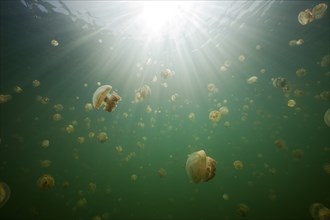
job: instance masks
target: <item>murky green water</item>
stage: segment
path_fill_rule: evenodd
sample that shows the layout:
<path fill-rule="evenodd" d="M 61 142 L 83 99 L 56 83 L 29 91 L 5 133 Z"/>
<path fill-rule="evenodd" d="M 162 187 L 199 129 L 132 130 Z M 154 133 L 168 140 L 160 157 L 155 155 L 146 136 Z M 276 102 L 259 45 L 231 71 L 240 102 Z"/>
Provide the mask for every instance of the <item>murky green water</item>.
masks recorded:
<path fill-rule="evenodd" d="M 1 83 L 0 94 L 10 98 L 0 104 L 1 123 L 0 164 L 0 180 L 10 187 L 11 197 L 0 210 L 0 219 L 221 219 L 313 219 L 308 208 L 315 202 L 330 208 L 329 174 L 330 152 L 329 128 L 324 121 L 324 114 L 329 108 L 329 62 L 323 66 L 319 63 L 329 52 L 329 12 L 323 18 L 302 26 L 297 19 L 299 12 L 317 5 L 320 1 L 259 1 L 197 2 L 188 9 L 180 8 L 168 21 L 151 30 L 140 18 L 142 3 L 84 2 L 1 1 L 0 33 L 1 37 Z M 187 155 L 202 149 L 217 161 L 215 177 L 209 181 L 196 184 L 190 182 L 185 170 Z M 85 105 L 92 102 L 93 93 L 99 86 L 108 84 L 122 97 L 115 111 L 109 113 L 102 109 L 86 111 Z M 55 185 L 47 190 L 38 189 L 36 180 L 44 174 L 50 174 L 55 180 Z M 228 115 L 223 114 L 218 122 L 211 122 L 208 113 L 225 105 L 229 111 Z M 135 92 L 144 85 L 149 85 L 151 93 L 140 102 L 134 103 Z M 287 93 L 273 86 L 272 78 L 285 77 L 290 88 Z M 240 204 L 248 205 L 249 211 L 244 218 L 237 210 Z M 176 73 L 167 79 L 162 78 L 161 74 L 167 68 Z M 102 132 L 106 132 L 108 139 L 102 144 L 97 137 Z M 289 41 L 304 39 L 303 45 L 289 46 Z M 243 168 L 237 171 L 233 164 L 237 160 L 243 161 Z M 307 73 L 299 78 L 295 72 L 302 67 Z M 258 78 L 256 82 L 248 85 L 247 80 L 254 75 Z M 289 99 L 296 100 L 296 105 L 290 109 L 287 104 Z M 50 167 L 43 167 L 40 163 L 44 160 L 51 160 Z M 41 141 L 49 139 L 49 148 L 42 148 Z M 58 103 L 65 108 L 57 113 L 54 107 Z M 284 140 L 284 146 L 276 147 L 275 140 Z M 52 120 L 55 113 L 61 114 L 62 120 Z M 161 178 L 158 172 L 162 167 L 167 174 Z M 41 86 L 33 87 L 32 80 L 39 80 Z M 75 128 L 71 134 L 66 131 L 68 124 Z M 208 91 L 209 83 L 215 84 L 216 90 Z M 59 46 L 51 46 L 51 40 L 58 40 Z M 18 85 L 23 91 L 18 93 L 13 90 Z M 120 153 L 115 150 L 118 145 L 124 150 Z M 189 113 L 194 113 L 195 119 L 189 119 Z M 135 182 L 130 179 L 134 173 L 137 177 Z M 228 195 L 228 201 L 223 198 L 224 194 Z"/>

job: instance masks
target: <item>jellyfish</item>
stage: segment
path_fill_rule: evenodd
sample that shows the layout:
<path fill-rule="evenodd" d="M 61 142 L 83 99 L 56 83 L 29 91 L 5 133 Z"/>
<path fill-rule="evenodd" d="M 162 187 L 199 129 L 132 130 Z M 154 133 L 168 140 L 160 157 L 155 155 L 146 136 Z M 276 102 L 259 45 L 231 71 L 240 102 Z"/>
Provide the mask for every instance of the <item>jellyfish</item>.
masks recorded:
<path fill-rule="evenodd" d="M 209 119 L 214 122 L 218 122 L 220 120 L 221 116 L 221 112 L 219 111 L 214 110 L 210 112 L 209 115 Z"/>
<path fill-rule="evenodd" d="M 169 69 L 165 69 L 165 70 L 161 72 L 161 76 L 163 79 L 167 79 L 170 78 L 175 75 L 175 72 Z"/>
<path fill-rule="evenodd" d="M 6 183 L 2 182 L 0 182 L 0 208 L 2 208 L 6 203 L 10 197 L 11 192 L 9 187 Z"/>
<path fill-rule="evenodd" d="M 324 206 L 323 204 L 319 203 L 315 203 L 311 205 L 309 210 L 312 217 L 316 220 L 329 220 L 330 218 L 330 209 Z"/>
<path fill-rule="evenodd" d="M 161 178 L 166 176 L 167 175 L 167 171 L 163 168 L 160 168 L 158 171 L 158 173 Z"/>
<path fill-rule="evenodd" d="M 188 158 L 186 162 L 186 170 L 187 174 L 191 180 L 195 183 L 198 183 L 202 181 L 206 182 L 214 178 L 216 169 L 216 164 L 217 162 L 212 158 L 208 156 L 206 156 L 206 154 L 204 150 L 200 150 L 188 155 Z"/>
<path fill-rule="evenodd" d="M 101 86 L 94 92 L 93 97 L 93 107 L 97 109 L 98 109 L 102 106 L 105 106 L 105 110 L 109 112 L 110 112 L 114 111 L 117 105 L 117 102 L 121 100 L 121 97 L 115 92 L 114 92 L 111 94 L 109 94 L 112 89 L 113 88 L 109 85 L 105 85 Z"/>
<path fill-rule="evenodd" d="M 137 179 L 137 175 L 136 174 L 132 174 L 131 177 L 132 184 L 133 183 L 135 183 Z"/>
<path fill-rule="evenodd" d="M 249 211 L 250 211 L 249 207 L 245 204 L 239 204 L 237 210 L 238 214 L 243 217 L 246 217 Z"/>
<path fill-rule="evenodd" d="M 238 170 L 243 169 L 244 166 L 242 161 L 238 160 L 237 160 L 233 162 L 233 164 L 236 170 L 237 169 Z"/>
<path fill-rule="evenodd" d="M 247 80 L 248 85 L 249 84 L 253 84 L 257 82 L 258 77 L 257 76 L 253 76 L 251 77 L 248 79 Z"/>
<path fill-rule="evenodd" d="M 312 13 L 315 19 L 321 19 L 326 13 L 327 8 L 327 4 L 323 3 L 321 3 L 319 4 L 314 7 L 313 6 Z"/>
<path fill-rule="evenodd" d="M 55 184 L 55 180 L 54 179 L 51 175 L 47 174 L 45 174 L 40 177 L 39 178 L 37 181 L 37 185 L 39 189 L 44 190 L 48 189 L 53 188 Z"/>
<path fill-rule="evenodd" d="M 305 11 L 301 11 L 298 15 L 298 20 L 301 25 L 305 25 L 313 21 L 314 20 L 314 16 L 311 10 L 312 9 L 306 9 Z"/>

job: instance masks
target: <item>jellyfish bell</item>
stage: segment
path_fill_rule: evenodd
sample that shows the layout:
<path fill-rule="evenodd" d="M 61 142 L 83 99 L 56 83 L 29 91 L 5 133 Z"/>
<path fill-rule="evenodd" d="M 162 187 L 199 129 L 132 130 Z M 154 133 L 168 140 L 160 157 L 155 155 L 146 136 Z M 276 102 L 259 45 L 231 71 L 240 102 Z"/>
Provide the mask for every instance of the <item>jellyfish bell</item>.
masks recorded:
<path fill-rule="evenodd" d="M 298 15 L 298 20 L 301 25 L 305 25 L 313 21 L 314 20 L 314 16 L 311 10 L 312 9 L 306 9 L 305 11 L 301 11 Z"/>
<path fill-rule="evenodd" d="M 319 4 L 314 7 L 313 6 L 312 13 L 315 19 L 321 19 L 326 13 L 327 8 L 327 4 L 323 3 L 321 3 Z"/>
<path fill-rule="evenodd" d="M 202 181 L 206 182 L 214 178 L 216 169 L 216 162 L 213 158 L 206 156 L 206 154 L 204 150 L 200 150 L 188 155 L 188 158 L 186 162 L 186 171 L 188 176 L 194 183 L 198 183 Z"/>
<path fill-rule="evenodd" d="M 110 93 L 112 89 L 113 88 L 109 85 L 105 85 L 101 86 L 94 92 L 93 97 L 93 107 L 97 109 L 98 109 L 103 106 L 105 106 L 105 110 L 109 112 L 110 112 L 114 111 L 117 105 L 117 102 L 121 100 L 121 97 L 115 92 L 114 91 L 111 95 Z"/>
<path fill-rule="evenodd" d="M 10 197 L 11 192 L 9 187 L 6 183 L 2 182 L 0 182 L 0 208 L 2 208 L 6 203 Z"/>

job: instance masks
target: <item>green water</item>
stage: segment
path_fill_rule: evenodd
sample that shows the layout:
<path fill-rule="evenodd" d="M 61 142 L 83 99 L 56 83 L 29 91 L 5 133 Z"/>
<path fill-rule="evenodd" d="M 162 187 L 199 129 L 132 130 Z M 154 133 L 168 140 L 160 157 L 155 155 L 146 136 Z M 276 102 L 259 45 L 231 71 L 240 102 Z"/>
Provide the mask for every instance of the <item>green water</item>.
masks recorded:
<path fill-rule="evenodd" d="M 19 1 L 1 1 L 0 49 L 1 53 L 1 95 L 10 95 L 12 99 L 0 104 L 1 126 L 0 139 L 0 181 L 7 183 L 11 191 L 10 199 L 0 210 L 0 219 L 99 219 L 169 219 L 313 219 L 309 212 L 310 204 L 321 203 L 330 209 L 330 176 L 322 166 L 330 161 L 330 149 L 329 129 L 322 118 L 330 106 L 329 99 L 316 98 L 322 91 L 330 91 L 329 65 L 322 67 L 318 64 L 329 51 L 329 12 L 323 18 L 304 26 L 297 21 L 297 14 L 322 2 L 316 1 L 251 1 L 205 2 L 183 16 L 189 21 L 176 30 L 169 25 L 162 28 L 160 37 L 152 37 L 133 23 L 137 12 L 133 3 L 103 2 L 104 6 L 95 11 L 85 5 L 75 12 L 69 2 Z M 187 155 L 202 149 L 217 162 L 216 176 L 211 181 L 195 184 L 190 182 L 185 170 Z M 122 98 L 114 112 L 108 113 L 102 109 L 85 112 L 85 103 L 92 103 L 93 92 L 98 88 L 98 82 L 102 85 L 110 84 Z M 55 186 L 47 191 L 37 188 L 37 179 L 44 174 L 51 174 L 55 180 Z M 284 77 L 290 83 L 291 92 L 286 95 L 281 89 L 273 87 L 271 78 Z M 218 110 L 220 106 L 227 106 L 230 112 L 214 124 L 208 117 L 211 110 Z M 150 86 L 151 94 L 139 103 L 133 103 L 135 91 L 143 85 Z M 64 119 L 53 121 L 55 104 L 61 104 L 65 107 L 60 113 Z M 237 211 L 239 204 L 246 204 L 250 210 L 244 218 Z M 175 71 L 175 76 L 165 80 L 160 73 L 168 68 Z M 301 46 L 289 46 L 288 41 L 300 38 L 305 41 Z M 102 144 L 97 138 L 99 132 L 106 132 L 109 139 Z M 236 159 L 244 163 L 243 169 L 237 171 L 232 164 Z M 285 140 L 285 147 L 279 150 L 274 143 L 278 139 Z M 298 77 L 295 73 L 300 67 L 307 70 L 306 76 Z M 49 101 L 46 105 L 35 100 L 37 96 L 48 97 Z M 51 142 L 47 149 L 42 148 L 40 142 L 46 138 Z M 48 159 L 53 163 L 47 168 L 41 166 L 40 161 Z M 258 76 L 257 82 L 250 85 L 245 81 L 252 76 Z M 208 83 L 212 83 L 219 89 L 214 93 L 208 91 Z M 299 149 L 305 154 L 300 158 L 294 157 L 293 151 Z M 292 109 L 287 106 L 288 99 L 294 99 L 297 104 Z M 65 129 L 70 124 L 74 125 L 74 133 L 68 134 Z M 226 61 L 231 63 L 225 72 L 219 69 Z M 163 167 L 168 174 L 161 178 L 157 172 Z M 32 87 L 32 80 L 40 80 L 40 87 Z M 79 207 L 78 200 L 87 199 L 87 204 Z M 54 38 L 60 43 L 56 48 L 50 44 Z M 296 89 L 304 91 L 302 96 L 293 95 Z M 90 182 L 96 184 L 96 191 L 89 190 Z M 16 85 L 24 90 L 20 93 L 13 92 Z M 125 159 L 132 151 L 136 156 L 127 161 Z M 195 120 L 188 120 L 189 113 L 195 113 Z M 124 150 L 117 154 L 115 147 L 120 145 Z M 84 143 L 78 143 L 77 137 L 85 137 Z M 133 174 L 138 175 L 135 182 L 130 181 Z M 246 56 L 243 62 L 237 60 L 240 55 Z M 171 96 L 178 93 L 176 101 L 171 101 Z M 223 200 L 223 194 L 228 194 L 230 200 Z M 91 132 L 95 133 L 94 139 L 87 136 Z M 149 114 L 146 110 L 148 105 L 153 109 Z M 82 4 L 96 4 L 84 0 Z M 86 118 L 90 119 L 90 127 L 86 123 Z M 65 182 L 69 183 L 69 187 L 62 187 Z M 158 81 L 151 82 L 155 75 Z"/>

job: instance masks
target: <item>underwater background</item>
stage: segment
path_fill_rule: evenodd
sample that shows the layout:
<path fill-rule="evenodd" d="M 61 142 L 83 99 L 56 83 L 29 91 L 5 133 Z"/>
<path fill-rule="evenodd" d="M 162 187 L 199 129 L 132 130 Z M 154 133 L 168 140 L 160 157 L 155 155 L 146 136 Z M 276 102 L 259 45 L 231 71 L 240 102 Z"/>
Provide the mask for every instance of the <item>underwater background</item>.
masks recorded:
<path fill-rule="evenodd" d="M 330 208 L 330 129 L 324 121 L 324 114 L 330 106 L 329 37 L 329 13 L 306 25 L 301 25 L 297 19 L 298 13 L 321 3 L 329 5 L 329 1 L 228 1 L 192 2 L 189 11 L 179 7 L 179 18 L 160 24 L 145 24 L 138 19 L 145 2 L 115 2 L 22 0 L 22 1 L 0 1 L 1 83 L 0 180 L 10 187 L 10 198 L 0 209 L 0 219 L 237 219 L 314 219 L 310 212 L 311 204 L 318 203 Z M 185 170 L 187 155 L 202 149 L 217 162 L 215 177 L 207 182 L 192 183 Z M 93 94 L 100 85 L 110 85 L 122 98 L 114 112 L 91 108 Z M 278 76 L 285 79 L 291 89 L 285 91 L 272 85 Z M 150 87 L 150 94 L 136 102 L 137 94 L 144 85 Z M 46 173 L 56 181 L 40 184 L 40 178 Z M 208 115 L 214 110 L 222 112 L 220 119 L 212 120 Z M 290 46 L 289 41 L 303 39 L 303 44 Z M 168 69 L 172 74 L 168 78 L 161 74 Z M 99 139 L 102 132 L 106 132 L 107 140 Z M 234 161 L 240 161 L 243 167 L 234 167 Z M 295 101 L 295 106 L 287 106 L 290 99 Z M 246 81 L 253 76 L 256 81 Z M 295 73 L 304 68 L 303 74 Z"/>

